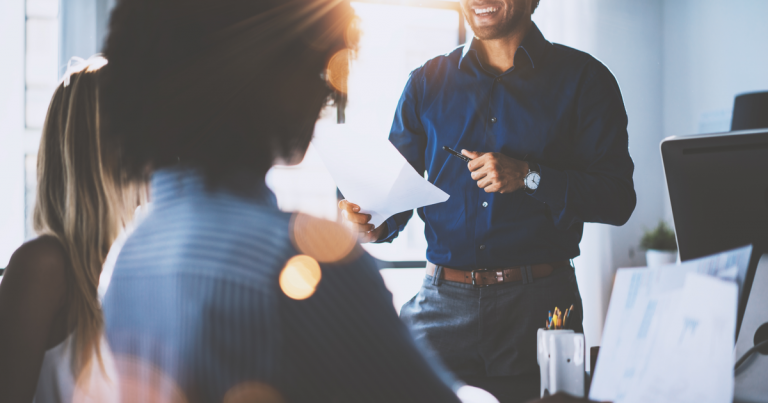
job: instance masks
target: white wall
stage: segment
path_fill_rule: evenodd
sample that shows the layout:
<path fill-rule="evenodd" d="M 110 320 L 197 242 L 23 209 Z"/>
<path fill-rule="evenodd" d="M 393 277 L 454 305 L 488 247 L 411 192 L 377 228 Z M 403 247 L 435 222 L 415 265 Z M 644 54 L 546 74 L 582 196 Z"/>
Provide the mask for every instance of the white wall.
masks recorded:
<path fill-rule="evenodd" d="M 24 139 L 25 68 L 25 0 L 2 0 L 0 4 L 0 51 L 4 61 L 0 64 L 0 125 L 0 267 L 5 267 L 13 251 L 20 245 L 24 238 Z"/>
<path fill-rule="evenodd" d="M 725 131 L 729 130 L 734 97 L 737 93 L 768 90 L 768 1 L 759 0 L 722 1 L 718 0 L 669 0 L 664 3 L 663 22 L 664 31 L 663 126 L 665 136 Z M 665 186 L 665 214 L 671 223 L 672 212 L 668 200 L 668 193 Z"/>
<path fill-rule="evenodd" d="M 619 267 L 645 265 L 644 255 L 637 247 L 644 228 L 651 228 L 661 219 L 672 220 L 659 150 L 659 142 L 666 136 L 729 130 L 733 98 L 738 93 L 768 89 L 768 22 L 768 0 L 720 1 L 716 0 L 543 0 L 533 17 L 548 40 L 587 51 L 605 63 L 615 75 L 621 87 L 629 118 L 630 151 L 636 166 L 634 178 L 639 202 L 630 221 L 623 227 L 587 224 L 581 245 L 582 255 L 575 261 L 585 307 L 585 331 L 588 345 L 598 345 L 615 271 Z"/>
<path fill-rule="evenodd" d="M 581 245 L 582 254 L 575 262 L 584 305 L 584 318 L 585 335 L 589 346 L 598 345 L 616 268 L 644 265 L 644 256 L 636 250 L 644 227 L 652 228 L 663 216 L 663 175 L 658 148 L 662 135 L 662 0 L 543 0 L 533 17 L 547 39 L 588 52 L 608 66 L 616 77 L 621 88 L 629 119 L 630 152 L 635 163 L 634 181 L 638 199 L 637 207 L 628 223 L 621 227 L 587 223 Z"/>

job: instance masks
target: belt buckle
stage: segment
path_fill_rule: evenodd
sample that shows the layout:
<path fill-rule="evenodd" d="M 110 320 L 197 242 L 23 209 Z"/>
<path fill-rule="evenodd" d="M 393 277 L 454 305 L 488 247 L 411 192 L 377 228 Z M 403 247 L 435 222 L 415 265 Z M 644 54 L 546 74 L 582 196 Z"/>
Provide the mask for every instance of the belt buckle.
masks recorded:
<path fill-rule="evenodd" d="M 475 276 L 476 272 L 487 272 L 490 270 L 486 268 L 482 269 L 480 269 L 472 270 L 471 273 L 472 285 L 476 288 L 480 288 L 487 287 L 491 284 L 480 285 L 476 283 L 476 278 Z"/>

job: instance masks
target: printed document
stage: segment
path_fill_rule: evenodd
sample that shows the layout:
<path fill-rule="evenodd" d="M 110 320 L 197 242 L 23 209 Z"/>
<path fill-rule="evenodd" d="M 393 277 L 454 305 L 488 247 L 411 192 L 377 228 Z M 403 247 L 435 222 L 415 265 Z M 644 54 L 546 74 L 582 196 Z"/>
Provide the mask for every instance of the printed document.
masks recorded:
<path fill-rule="evenodd" d="M 355 133 L 354 129 L 345 124 L 318 126 L 312 143 L 334 180 L 337 186 L 346 199 L 360 206 L 361 212 L 372 215 L 370 223 L 377 227 L 394 214 L 446 201 L 449 195 L 428 181 L 414 169 L 387 138 Z"/>
<path fill-rule="evenodd" d="M 669 321 L 679 317 L 675 307 L 683 292 L 688 274 L 695 273 L 730 282 L 735 289 L 739 273 L 745 273 L 753 248 L 749 246 L 708 257 L 655 268 L 620 269 L 617 273 L 604 328 L 600 351 L 590 391 L 590 399 L 620 403 L 635 401 L 632 394 L 644 388 L 636 388 L 641 384 L 646 390 L 652 386 L 642 383 L 648 380 L 649 365 L 654 359 L 665 360 L 658 347 L 678 337 L 668 326 Z M 677 373 L 674 378 L 681 381 L 695 374 Z M 730 331 L 735 334 L 735 321 Z M 728 350 L 734 349 L 732 339 Z M 715 301 L 722 302 L 718 297 L 712 296 Z M 733 305 L 733 315 L 737 306 Z"/>
<path fill-rule="evenodd" d="M 659 402 L 732 403 L 734 382 L 734 365 L 733 348 L 735 341 L 736 315 L 738 299 L 738 289 L 735 283 L 695 273 L 688 273 L 682 290 L 670 300 L 670 312 L 660 324 L 660 332 L 651 345 L 651 353 L 648 357 L 647 368 L 641 371 L 636 382 L 631 384 L 623 401 L 629 403 Z"/>

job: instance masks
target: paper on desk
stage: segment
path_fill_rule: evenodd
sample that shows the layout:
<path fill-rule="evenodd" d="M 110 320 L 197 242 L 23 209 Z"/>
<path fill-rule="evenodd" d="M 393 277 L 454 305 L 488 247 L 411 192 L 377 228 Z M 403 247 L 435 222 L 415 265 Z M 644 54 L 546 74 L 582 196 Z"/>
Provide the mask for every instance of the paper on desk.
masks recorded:
<path fill-rule="evenodd" d="M 600 352 L 590 391 L 590 399 L 602 401 L 624 402 L 630 387 L 642 378 L 643 371 L 647 369 L 648 359 L 654 354 L 653 343 L 667 334 L 663 324 L 666 316 L 670 314 L 673 301 L 683 287 L 688 273 L 696 273 L 733 281 L 739 272 L 745 272 L 751 255 L 752 247 L 748 246 L 708 257 L 689 261 L 678 265 L 674 264 L 655 268 L 620 269 L 617 273 L 602 336 Z"/>
<path fill-rule="evenodd" d="M 347 200 L 360 206 L 363 212 L 372 216 L 370 223 L 377 227 L 394 214 L 446 201 L 449 195 L 429 182 L 413 168 L 394 146 L 385 138 L 366 137 L 363 148 L 360 134 L 356 134 L 348 125 L 335 125 L 316 130 L 312 145 L 316 149 L 339 189 Z"/>
<path fill-rule="evenodd" d="M 660 331 L 652 344 L 646 367 L 635 382 L 631 384 L 622 403 L 643 403 L 647 402 L 666 403 L 704 402 L 719 403 L 730 403 L 733 397 L 734 377 L 734 351 L 738 289 L 735 283 L 696 273 L 688 273 L 683 288 L 669 299 L 669 312 L 660 323 Z"/>

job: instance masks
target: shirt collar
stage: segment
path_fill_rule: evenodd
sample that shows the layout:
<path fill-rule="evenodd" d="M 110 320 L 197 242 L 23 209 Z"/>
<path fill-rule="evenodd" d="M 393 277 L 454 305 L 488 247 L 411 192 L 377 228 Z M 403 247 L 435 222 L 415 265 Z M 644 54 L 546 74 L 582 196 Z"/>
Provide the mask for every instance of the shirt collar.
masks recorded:
<path fill-rule="evenodd" d="M 529 30 L 519 48 L 523 51 L 523 55 L 527 57 L 530 62 L 531 67 L 535 68 L 537 62 L 540 62 L 546 47 L 551 44 L 546 39 L 533 21 Z M 479 40 L 473 37 L 471 41 L 465 44 L 463 48 L 462 55 L 459 61 L 459 67 L 460 69 L 466 56 L 471 52 L 477 53 L 477 49 Z M 516 53 L 516 60 L 518 56 L 518 53 Z"/>
<path fill-rule="evenodd" d="M 217 187 L 208 186 L 205 176 L 197 169 L 173 167 L 161 169 L 154 172 L 151 179 L 151 203 L 157 206 L 166 204 L 185 197 L 217 194 L 221 195 L 228 194 L 252 200 L 257 203 L 277 208 L 276 198 L 273 192 L 267 187 L 263 177 L 257 178 L 247 175 L 232 176 L 233 179 L 240 180 L 244 183 L 252 183 L 252 186 L 242 186 L 241 191 L 235 192 L 228 190 L 225 186 Z"/>

